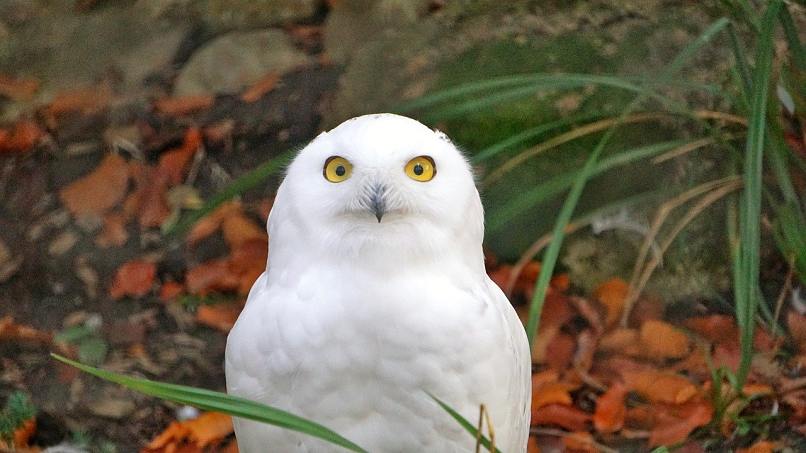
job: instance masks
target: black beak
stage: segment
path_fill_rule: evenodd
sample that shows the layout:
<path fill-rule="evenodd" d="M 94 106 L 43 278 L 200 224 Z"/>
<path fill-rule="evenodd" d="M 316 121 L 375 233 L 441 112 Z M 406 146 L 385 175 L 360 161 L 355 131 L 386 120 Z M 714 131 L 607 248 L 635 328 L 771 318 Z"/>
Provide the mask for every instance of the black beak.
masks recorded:
<path fill-rule="evenodd" d="M 382 184 L 378 184 L 373 187 L 370 197 L 370 205 L 371 209 L 378 221 L 380 223 L 386 209 L 385 199 L 384 198 L 385 192 L 385 188 Z"/>

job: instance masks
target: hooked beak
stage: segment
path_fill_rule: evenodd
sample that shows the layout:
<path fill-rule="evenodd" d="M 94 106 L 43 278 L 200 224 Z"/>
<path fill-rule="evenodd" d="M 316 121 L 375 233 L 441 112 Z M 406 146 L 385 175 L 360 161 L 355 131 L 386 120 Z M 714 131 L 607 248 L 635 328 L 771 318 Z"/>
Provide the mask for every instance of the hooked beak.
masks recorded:
<path fill-rule="evenodd" d="M 385 194 L 385 187 L 381 184 L 375 184 L 371 189 L 370 193 L 369 206 L 371 210 L 374 214 L 380 224 L 382 218 L 385 213 L 386 209 Z"/>

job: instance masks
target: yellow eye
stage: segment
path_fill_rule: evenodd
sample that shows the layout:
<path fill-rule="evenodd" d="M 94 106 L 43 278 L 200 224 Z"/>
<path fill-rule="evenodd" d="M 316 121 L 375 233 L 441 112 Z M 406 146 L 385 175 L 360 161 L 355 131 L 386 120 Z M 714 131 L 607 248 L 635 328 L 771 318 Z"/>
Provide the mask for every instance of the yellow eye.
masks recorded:
<path fill-rule="evenodd" d="M 323 172 L 324 177 L 329 181 L 333 183 L 337 183 L 342 182 L 350 178 L 352 170 L 352 164 L 344 158 L 339 156 L 331 156 L 326 160 Z"/>
<path fill-rule="evenodd" d="M 423 182 L 427 182 L 433 179 L 436 173 L 436 167 L 432 158 L 428 156 L 419 156 L 410 160 L 405 167 L 405 172 L 407 176 L 416 181 Z"/>

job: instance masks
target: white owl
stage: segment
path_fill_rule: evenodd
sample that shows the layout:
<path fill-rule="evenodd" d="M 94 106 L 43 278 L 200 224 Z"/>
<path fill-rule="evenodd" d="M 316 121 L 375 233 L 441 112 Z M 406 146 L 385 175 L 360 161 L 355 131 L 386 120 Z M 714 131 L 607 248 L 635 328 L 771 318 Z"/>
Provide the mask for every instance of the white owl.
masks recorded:
<path fill-rule="evenodd" d="M 476 441 L 436 404 L 428 392 L 447 403 L 469 420 L 477 420 L 480 403 L 487 406 L 496 434 L 496 445 L 505 453 L 525 452 L 530 416 L 530 356 L 525 332 L 509 301 L 485 273 L 483 253 L 483 210 L 469 164 L 446 136 L 404 116 L 377 114 L 351 119 L 316 138 L 297 155 L 279 189 L 267 224 L 271 242 L 267 269 L 254 284 L 244 309 L 228 337 L 226 353 L 227 392 L 283 409 L 322 424 L 371 452 L 464 452 L 473 450 Z M 243 419 L 234 422 L 241 452 L 312 452 L 345 451 L 340 447 L 291 431 Z"/>

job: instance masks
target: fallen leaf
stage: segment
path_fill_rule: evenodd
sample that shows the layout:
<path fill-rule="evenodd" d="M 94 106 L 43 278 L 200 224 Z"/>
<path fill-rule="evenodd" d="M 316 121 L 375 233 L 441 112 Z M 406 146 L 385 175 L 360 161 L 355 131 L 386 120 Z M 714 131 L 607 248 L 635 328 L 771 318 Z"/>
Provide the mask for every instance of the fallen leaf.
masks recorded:
<path fill-rule="evenodd" d="M 172 186 L 180 184 L 183 180 L 188 164 L 198 150 L 203 145 L 201 131 L 197 128 L 193 127 L 188 129 L 184 137 L 182 145 L 178 148 L 165 152 L 160 156 L 157 168 L 157 173 L 163 175 L 167 178 L 168 184 Z"/>
<path fill-rule="evenodd" d="M 686 439 L 693 430 L 709 423 L 713 416 L 713 407 L 708 403 L 704 401 L 699 401 L 677 406 L 669 406 L 662 408 L 657 417 L 657 425 L 650 432 L 649 443 L 649 447 L 652 448 L 662 445 L 672 445 L 681 442 Z"/>
<path fill-rule="evenodd" d="M 650 402 L 677 404 L 685 403 L 697 394 L 697 387 L 684 377 L 679 375 L 660 371 L 646 370 L 639 371 L 631 370 L 622 370 L 621 373 L 627 388 L 637 393 Z"/>
<path fill-rule="evenodd" d="M 67 113 L 76 112 L 86 114 L 101 110 L 107 106 L 112 98 L 112 90 L 108 84 L 101 84 L 100 86 L 84 88 L 70 91 L 65 91 L 57 94 L 53 100 L 43 111 L 44 116 L 52 123 L 56 121 L 59 117 Z"/>
<path fill-rule="evenodd" d="M 124 213 L 127 218 L 136 217 L 141 227 L 159 227 L 169 216 L 171 212 L 165 197 L 169 182 L 167 173 L 160 173 L 153 167 L 137 163 L 133 163 L 130 167 L 130 172 L 135 182 L 136 189 L 127 199 L 124 203 Z"/>
<path fill-rule="evenodd" d="M 601 433 L 612 433 L 620 430 L 624 425 L 626 410 L 625 400 L 628 390 L 622 383 L 618 382 L 613 385 L 603 394 L 596 400 L 596 408 L 592 419 L 596 430 Z"/>
<path fill-rule="evenodd" d="M 164 302 L 170 302 L 176 299 L 184 290 L 184 286 L 176 282 L 169 281 L 163 283 L 160 289 L 159 298 Z"/>
<path fill-rule="evenodd" d="M 801 314 L 794 310 L 790 310 L 787 315 L 787 325 L 791 337 L 793 341 L 798 347 L 800 352 L 806 352 L 806 315 Z"/>
<path fill-rule="evenodd" d="M 41 139 L 46 134 L 35 122 L 25 119 L 16 122 L 10 130 L 4 129 L 0 129 L 0 154 L 7 153 L 22 153 L 31 150 Z"/>
<path fill-rule="evenodd" d="M 538 444 L 537 438 L 533 436 L 528 437 L 527 449 L 527 453 L 541 453 L 541 450 Z"/>
<path fill-rule="evenodd" d="M 247 103 L 251 103 L 255 102 L 273 90 L 281 78 L 279 73 L 275 72 L 271 72 L 264 76 L 244 91 L 241 95 L 241 100 Z"/>
<path fill-rule="evenodd" d="M 558 404 L 550 404 L 543 407 L 539 410 L 532 414 L 531 425 L 556 425 L 571 431 L 587 431 L 587 424 L 591 418 L 589 414 L 573 406 Z"/>
<path fill-rule="evenodd" d="M 573 336 L 560 331 L 552 340 L 547 343 L 545 354 L 545 362 L 548 366 L 557 370 L 564 370 L 571 364 L 574 358 L 574 352 L 576 347 L 576 343 Z"/>
<path fill-rule="evenodd" d="M 9 341 L 34 344 L 50 344 L 53 338 L 52 334 L 34 328 L 29 326 L 15 323 L 13 318 L 10 314 L 0 318 L 0 341 Z"/>
<path fill-rule="evenodd" d="M 233 433 L 232 419 L 229 415 L 213 412 L 206 412 L 194 419 L 181 422 L 174 421 L 147 445 L 143 452 L 154 452 L 184 451 L 186 450 L 175 450 L 184 444 L 189 444 L 199 452 L 206 447 L 221 441 Z"/>
<path fill-rule="evenodd" d="M 187 235 L 186 240 L 189 245 L 193 246 L 201 240 L 215 233 L 221 226 L 223 222 L 227 217 L 238 214 L 243 209 L 239 202 L 233 201 L 224 203 L 209 214 L 205 216 L 195 223 Z"/>
<path fill-rule="evenodd" d="M 189 96 L 163 98 L 154 102 L 154 107 L 157 112 L 165 115 L 174 116 L 182 116 L 187 115 L 208 109 L 214 104 L 215 99 L 213 95 L 193 95 Z"/>
<path fill-rule="evenodd" d="M 233 272 L 228 259 L 218 259 L 205 262 L 194 267 L 187 272 L 185 278 L 185 285 L 189 293 L 197 295 L 205 295 L 214 290 L 225 291 L 236 290 L 239 286 L 239 276 Z"/>
<path fill-rule="evenodd" d="M 267 234 L 264 228 L 258 225 L 252 220 L 247 217 L 241 212 L 234 212 L 224 218 L 222 225 L 222 231 L 226 242 L 232 251 L 236 249 L 246 242 L 257 240 L 267 240 Z"/>
<path fill-rule="evenodd" d="M 264 237 L 249 240 L 239 245 L 239 247 L 232 252 L 229 258 L 229 264 L 231 271 L 239 277 L 238 293 L 244 295 L 248 294 L 253 284 L 266 269 L 267 265 L 268 251 L 268 240 Z"/>
<path fill-rule="evenodd" d="M 36 79 L 16 78 L 4 75 L 0 75 L 0 95 L 16 101 L 29 100 L 36 92 L 41 84 Z"/>
<path fill-rule="evenodd" d="M 606 325 L 612 326 L 620 319 L 629 289 L 629 285 L 623 280 L 619 278 L 613 278 L 601 284 L 594 292 L 594 296 L 598 302 L 604 306 L 606 310 Z"/>
<path fill-rule="evenodd" d="M 579 386 L 564 382 L 549 382 L 541 385 L 535 388 L 533 386 L 532 407 L 533 413 L 542 407 L 551 404 L 557 404 L 572 405 L 573 400 L 569 392 L 576 389 Z"/>
<path fill-rule="evenodd" d="M 736 453 L 772 453 L 777 449 L 777 444 L 774 442 L 766 440 L 761 440 L 751 445 L 750 447 L 737 449 Z"/>
<path fill-rule="evenodd" d="M 602 352 L 612 352 L 619 353 L 634 357 L 641 355 L 641 350 L 639 340 L 639 333 L 636 329 L 620 328 L 616 328 L 599 339 L 599 350 Z"/>
<path fill-rule="evenodd" d="M 739 331 L 734 318 L 726 315 L 715 314 L 701 317 L 688 318 L 684 323 L 686 327 L 714 343 L 730 343 L 738 341 Z"/>
<path fill-rule="evenodd" d="M 110 295 L 113 299 L 117 300 L 125 296 L 129 296 L 135 298 L 140 298 L 148 294 L 152 287 L 156 273 L 156 265 L 152 262 L 141 260 L 132 260 L 124 264 L 118 269 L 116 273 L 109 291 Z"/>
<path fill-rule="evenodd" d="M 690 344 L 688 337 L 681 331 L 675 327 L 662 321 L 654 320 L 648 320 L 643 323 L 640 330 L 639 338 L 640 344 L 647 358 L 659 360 L 682 358 L 689 354 Z"/>
<path fill-rule="evenodd" d="M 118 204 L 124 198 L 128 185 L 128 166 L 123 158 L 115 153 L 108 153 L 96 169 L 60 190 L 59 197 L 75 218 L 88 214 L 101 215 L 108 209 Z"/>
<path fill-rule="evenodd" d="M 103 226 L 101 231 L 95 239 L 95 243 L 101 248 L 118 247 L 122 246 L 127 242 L 129 235 L 126 228 L 126 217 L 120 212 L 110 212 L 105 215 L 103 219 Z"/>
<path fill-rule="evenodd" d="M 234 325 L 243 307 L 234 303 L 221 303 L 213 305 L 202 305 L 198 307 L 196 314 L 196 319 L 199 323 L 226 333 L 230 331 Z"/>

